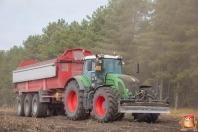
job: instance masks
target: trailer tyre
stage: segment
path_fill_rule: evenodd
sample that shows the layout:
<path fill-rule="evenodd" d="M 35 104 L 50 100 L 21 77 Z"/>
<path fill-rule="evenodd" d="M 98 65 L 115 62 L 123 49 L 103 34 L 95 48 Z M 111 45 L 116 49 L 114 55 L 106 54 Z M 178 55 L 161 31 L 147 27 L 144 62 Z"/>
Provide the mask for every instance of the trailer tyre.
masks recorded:
<path fill-rule="evenodd" d="M 25 95 L 23 94 L 19 96 L 18 95 L 17 106 L 17 114 L 20 116 L 24 116 L 25 115 L 24 112 L 24 103 Z"/>
<path fill-rule="evenodd" d="M 44 103 L 39 102 L 39 95 L 37 94 L 35 94 L 32 101 L 32 116 L 37 118 L 46 117 L 47 113 L 47 111 L 48 105 Z"/>
<path fill-rule="evenodd" d="M 135 113 L 131 115 L 134 116 L 134 119 L 137 119 L 138 122 L 145 122 L 150 123 L 154 122 L 159 118 L 157 117 L 161 114 L 157 113 Z M 156 96 L 154 91 L 149 89 L 147 90 L 146 91 L 147 95 L 146 96 L 147 100 L 156 100 Z"/>
<path fill-rule="evenodd" d="M 65 110 L 66 114 L 68 119 L 73 120 L 81 120 L 85 119 L 89 117 L 90 113 L 86 113 L 84 108 L 83 107 L 83 97 L 84 91 L 81 91 L 77 82 L 78 81 L 72 80 L 74 81 L 70 81 L 66 87 L 65 96 L 63 102 L 64 102 Z"/>
<path fill-rule="evenodd" d="M 30 117 L 32 114 L 32 102 L 33 96 L 31 94 L 27 94 L 25 97 L 24 104 L 24 112 L 26 117 Z"/>
<path fill-rule="evenodd" d="M 117 100 L 118 96 L 116 94 L 114 90 L 108 87 L 102 87 L 104 88 L 100 88 L 95 92 L 93 102 L 93 110 L 95 117 L 96 120 L 101 123 L 108 122 L 116 120 L 116 116 L 121 116 L 118 113 L 118 104 Z M 123 115 L 122 113 L 121 115 Z"/>

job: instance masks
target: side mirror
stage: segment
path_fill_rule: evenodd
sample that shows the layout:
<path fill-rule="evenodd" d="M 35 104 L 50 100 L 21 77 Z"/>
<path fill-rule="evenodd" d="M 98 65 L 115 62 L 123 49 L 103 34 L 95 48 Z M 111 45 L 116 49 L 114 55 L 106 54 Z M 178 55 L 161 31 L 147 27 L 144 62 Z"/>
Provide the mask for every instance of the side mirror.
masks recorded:
<path fill-rule="evenodd" d="M 121 61 L 117 64 L 120 65 L 125 65 L 125 62 L 123 61 Z"/>
<path fill-rule="evenodd" d="M 136 73 L 139 73 L 139 63 L 136 63 Z"/>
<path fill-rule="evenodd" d="M 134 61 L 129 61 L 125 63 L 124 64 L 128 65 L 127 64 L 135 63 L 136 65 L 136 73 L 139 73 L 139 63 L 138 63 Z M 123 63 L 123 61 L 121 62 Z"/>

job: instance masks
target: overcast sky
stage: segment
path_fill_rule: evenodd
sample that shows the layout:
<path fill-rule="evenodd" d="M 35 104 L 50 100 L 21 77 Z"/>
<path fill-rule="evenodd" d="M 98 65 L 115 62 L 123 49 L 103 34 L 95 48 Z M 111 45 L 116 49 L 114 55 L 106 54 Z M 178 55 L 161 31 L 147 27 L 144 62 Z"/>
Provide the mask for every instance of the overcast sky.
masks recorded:
<path fill-rule="evenodd" d="M 67 22 L 71 22 L 75 20 L 79 22 L 84 18 L 86 18 L 86 15 L 92 15 L 93 11 L 94 11 L 99 7 L 107 4 L 109 0 L 0 0 L 0 50 L 8 50 L 15 45 L 18 45 L 16 46 L 22 45 L 24 39 L 25 41 L 29 35 L 42 34 L 42 28 L 46 27 L 47 26 L 49 22 L 57 22 L 59 18 L 60 19 L 62 18 Z"/>

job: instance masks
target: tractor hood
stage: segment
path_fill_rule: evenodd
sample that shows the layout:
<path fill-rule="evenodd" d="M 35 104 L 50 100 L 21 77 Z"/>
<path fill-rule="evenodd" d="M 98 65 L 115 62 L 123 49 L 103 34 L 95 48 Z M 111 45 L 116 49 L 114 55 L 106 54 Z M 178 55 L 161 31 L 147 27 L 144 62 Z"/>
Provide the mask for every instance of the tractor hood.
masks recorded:
<path fill-rule="evenodd" d="M 120 78 L 123 82 L 126 88 L 127 89 L 129 90 L 127 91 L 134 93 L 132 94 L 139 92 L 140 82 L 137 78 L 127 75 L 119 75 L 118 78 Z"/>
<path fill-rule="evenodd" d="M 126 89 L 128 92 L 133 94 L 133 95 L 138 92 L 139 92 L 140 82 L 137 78 L 127 75 L 119 74 L 112 74 L 110 73 L 106 76 L 111 77 L 109 76 L 114 76 L 114 79 L 116 77 L 122 81 L 124 85 L 123 89 L 124 88 L 126 88 Z"/>

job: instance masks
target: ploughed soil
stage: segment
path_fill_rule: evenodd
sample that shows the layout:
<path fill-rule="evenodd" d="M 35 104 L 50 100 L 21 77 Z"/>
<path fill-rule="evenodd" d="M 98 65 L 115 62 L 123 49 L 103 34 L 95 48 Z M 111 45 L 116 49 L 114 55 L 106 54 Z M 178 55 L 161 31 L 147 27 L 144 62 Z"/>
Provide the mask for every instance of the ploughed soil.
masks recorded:
<path fill-rule="evenodd" d="M 129 114 L 125 114 L 125 117 L 121 120 L 123 121 L 116 121 L 108 123 L 99 123 L 91 116 L 89 119 L 80 121 L 74 121 L 68 120 L 66 116 L 49 116 L 45 118 L 44 118 L 22 117 L 18 116 L 15 109 L 11 108 L 0 108 L 0 132 L 54 132 L 176 132 L 180 131 L 181 127 L 182 126 L 178 123 L 182 118 L 181 116 L 177 116 L 169 114 L 166 114 L 160 115 L 158 120 L 154 123 L 149 124 L 144 122 L 140 123 L 133 119 L 133 117 Z"/>

